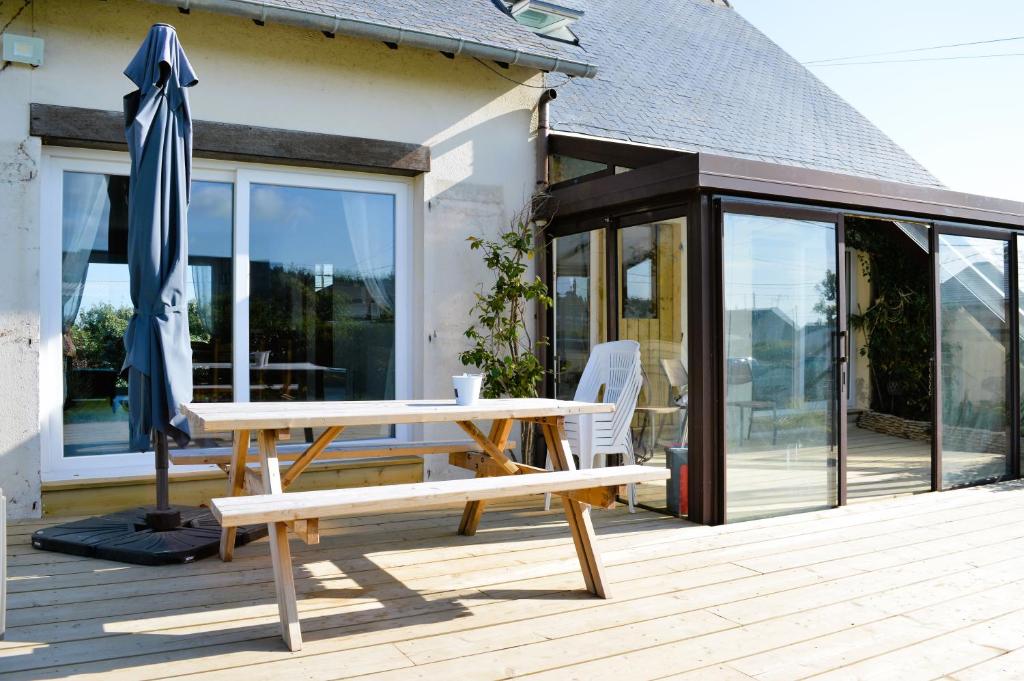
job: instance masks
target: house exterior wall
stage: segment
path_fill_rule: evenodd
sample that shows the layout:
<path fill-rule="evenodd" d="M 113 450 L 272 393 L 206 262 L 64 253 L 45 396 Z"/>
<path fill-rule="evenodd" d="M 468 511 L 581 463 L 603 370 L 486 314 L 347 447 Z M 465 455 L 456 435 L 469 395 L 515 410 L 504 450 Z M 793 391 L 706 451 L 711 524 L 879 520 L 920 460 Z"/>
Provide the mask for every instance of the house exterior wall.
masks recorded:
<path fill-rule="evenodd" d="M 191 94 L 192 113 L 196 119 L 416 143 L 431 147 L 431 172 L 414 179 L 412 194 L 412 254 L 414 290 L 410 342 L 398 351 L 412 353 L 412 396 L 448 396 L 451 375 L 462 370 L 457 359 L 476 283 L 488 280 L 486 271 L 465 245 L 467 235 L 497 232 L 526 201 L 534 187 L 533 135 L 540 78 L 536 72 L 513 68 L 503 74 L 533 87 L 524 87 L 502 78 L 475 61 L 410 49 L 391 50 L 382 44 L 273 25 L 258 27 L 249 20 L 199 12 L 184 16 L 170 8 L 125 0 L 37 0 L 17 15 L 3 7 L 0 18 L 12 33 L 42 37 L 46 42 L 45 64 L 38 69 L 13 64 L 0 73 L 0 218 L 5 244 L 0 250 L 0 385 L 18 389 L 0 401 L 0 484 L 9 496 L 13 517 L 39 515 L 41 442 L 40 421 L 55 404 L 39 391 L 40 301 L 40 168 L 45 148 L 28 134 L 30 102 L 117 111 L 132 84 L 120 74 L 153 22 L 173 23 L 201 81 Z M 426 477 L 446 475 L 447 462 L 434 460 L 425 465 Z"/>

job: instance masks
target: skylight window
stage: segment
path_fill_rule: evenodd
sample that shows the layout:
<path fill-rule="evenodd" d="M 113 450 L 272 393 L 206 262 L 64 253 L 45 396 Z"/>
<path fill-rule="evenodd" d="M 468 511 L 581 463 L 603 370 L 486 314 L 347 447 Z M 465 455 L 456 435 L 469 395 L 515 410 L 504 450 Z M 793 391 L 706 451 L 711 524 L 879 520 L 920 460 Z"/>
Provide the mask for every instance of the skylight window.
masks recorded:
<path fill-rule="evenodd" d="M 544 0 L 519 0 L 512 5 L 510 10 L 513 17 L 519 24 L 529 28 L 538 34 L 564 40 L 575 41 L 576 37 L 569 28 L 571 24 L 583 16 L 583 11 Z"/>

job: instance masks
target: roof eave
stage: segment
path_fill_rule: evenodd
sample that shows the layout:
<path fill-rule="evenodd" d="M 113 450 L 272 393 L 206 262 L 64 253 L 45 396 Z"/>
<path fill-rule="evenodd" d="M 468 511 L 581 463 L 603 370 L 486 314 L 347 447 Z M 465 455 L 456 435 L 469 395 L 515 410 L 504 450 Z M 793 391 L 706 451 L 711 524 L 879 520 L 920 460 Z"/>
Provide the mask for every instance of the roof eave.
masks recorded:
<path fill-rule="evenodd" d="M 509 49 L 460 38 L 455 38 L 414 29 L 396 27 L 372 22 L 334 16 L 303 10 L 269 5 L 258 0 L 149 0 L 156 3 L 187 9 L 197 9 L 243 17 L 259 21 L 268 21 L 335 34 L 340 34 L 423 49 L 486 59 L 543 71 L 561 73 L 569 76 L 591 78 L 597 74 L 597 66 L 586 62 Z"/>

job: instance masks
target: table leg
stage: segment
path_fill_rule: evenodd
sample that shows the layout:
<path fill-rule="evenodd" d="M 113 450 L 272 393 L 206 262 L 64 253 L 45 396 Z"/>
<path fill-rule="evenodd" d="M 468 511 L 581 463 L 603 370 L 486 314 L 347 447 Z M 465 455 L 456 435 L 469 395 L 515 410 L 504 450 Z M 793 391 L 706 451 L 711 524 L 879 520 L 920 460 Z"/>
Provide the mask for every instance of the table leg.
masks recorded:
<path fill-rule="evenodd" d="M 464 509 L 458 530 L 458 535 L 472 536 L 476 533 L 484 508 L 485 501 L 472 501 L 467 503 Z M 510 419 L 500 419 L 493 422 L 487 438 L 499 451 L 504 451 L 514 422 Z M 486 477 L 487 473 L 481 470 L 477 472 L 476 477 Z"/>
<path fill-rule="evenodd" d="M 288 648 L 292 651 L 301 650 L 302 642 L 297 610 L 297 604 L 286 522 L 270 522 L 268 526 L 269 538 L 280 620 L 281 633 Z M 261 430 L 258 436 L 263 487 L 264 494 L 283 494 L 276 446 L 277 434 L 276 430 Z"/>
<path fill-rule="evenodd" d="M 562 494 L 561 498 L 565 511 L 567 520 L 572 533 L 578 557 L 588 591 L 602 598 L 609 598 L 602 562 L 596 546 L 596 539 L 590 516 L 591 508 Z M 556 417 L 545 422 L 542 428 L 554 470 L 573 470 L 574 466 L 570 448 L 564 428 L 564 417 Z"/>
<path fill-rule="evenodd" d="M 242 495 L 244 487 L 246 462 L 250 437 L 249 431 L 243 430 L 235 433 L 231 463 L 228 473 L 228 486 L 227 495 L 230 497 Z M 219 552 L 221 560 L 227 562 L 232 561 L 236 538 L 236 527 L 222 528 Z"/>

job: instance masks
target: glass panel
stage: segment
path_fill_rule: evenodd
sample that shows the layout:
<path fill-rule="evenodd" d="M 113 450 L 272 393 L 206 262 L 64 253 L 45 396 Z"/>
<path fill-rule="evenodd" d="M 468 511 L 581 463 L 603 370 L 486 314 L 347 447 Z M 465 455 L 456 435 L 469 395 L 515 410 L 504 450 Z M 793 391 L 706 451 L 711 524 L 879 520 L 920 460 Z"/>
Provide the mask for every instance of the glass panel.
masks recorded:
<path fill-rule="evenodd" d="M 619 245 L 622 318 L 657 319 L 659 302 L 658 295 L 658 270 L 659 256 L 658 227 L 654 225 L 640 225 L 621 230 Z"/>
<path fill-rule="evenodd" d="M 846 217 L 849 346 L 847 350 L 850 422 L 847 431 L 847 486 L 849 498 L 918 492 L 931 490 L 931 362 L 933 351 L 929 229 L 928 225 L 853 217 Z"/>
<path fill-rule="evenodd" d="M 64 391 L 64 457 L 127 453 L 128 426 L 127 381 L 120 371 L 125 356 L 122 337 L 132 313 L 127 262 L 127 219 L 128 177 L 66 171 L 63 176 L 62 225 L 62 332 Z M 189 320 L 194 358 L 195 400 L 200 401 L 232 400 L 231 366 L 233 189 L 231 184 L 195 181 L 189 213 L 189 271 L 187 276 Z M 230 435 L 212 434 L 194 441 L 191 446 L 204 447 L 230 445 Z"/>
<path fill-rule="evenodd" d="M 395 398 L 395 203 L 393 195 L 260 184 L 252 184 L 250 204 L 250 388 L 252 401 L 305 400 L 363 400 Z M 348 428 L 341 439 L 391 437 L 392 426 Z M 312 440 L 313 430 L 293 434 L 293 441 Z"/>
<path fill-rule="evenodd" d="M 555 352 L 556 372 L 555 390 L 557 398 L 572 399 L 593 345 L 606 340 L 605 313 L 607 304 L 603 274 L 605 255 L 603 230 L 597 230 L 554 239 L 553 247 L 555 255 L 554 270 L 555 291 L 553 343 Z"/>
<path fill-rule="evenodd" d="M 619 271 L 622 277 L 622 309 L 619 321 L 619 338 L 636 340 L 640 344 L 644 381 L 633 423 L 634 453 L 639 464 L 670 468 L 674 476 L 668 482 L 638 485 L 638 501 L 645 506 L 685 516 L 687 512 L 687 493 L 688 449 L 686 439 L 687 395 L 688 385 L 686 263 L 686 218 L 677 218 L 619 229 Z"/>
<path fill-rule="evenodd" d="M 834 506 L 837 502 L 836 451 L 834 441 L 835 409 L 836 255 L 835 226 L 831 223 L 726 213 L 723 233 L 726 412 L 727 521 L 737 521 Z"/>
<path fill-rule="evenodd" d="M 556 154 L 549 156 L 550 183 L 555 184 L 598 172 L 608 170 L 606 164 Z"/>
<path fill-rule="evenodd" d="M 942 455 L 943 487 L 950 487 L 999 478 L 1009 473 L 1008 364 L 1009 340 L 1007 277 L 1008 242 L 967 236 L 939 235 L 941 318 L 942 388 Z"/>
<path fill-rule="evenodd" d="M 1020 306 L 1018 310 L 1019 330 L 1019 336 L 1018 340 L 1020 365 L 1018 369 L 1019 373 L 1019 385 L 1021 392 L 1019 396 L 1018 408 L 1021 415 L 1021 423 L 1024 424 L 1024 235 L 1017 235 L 1018 261 L 1018 299 Z M 1019 451 L 1022 458 L 1020 470 L 1024 472 L 1024 425 L 1021 429 L 1021 439 Z"/>

